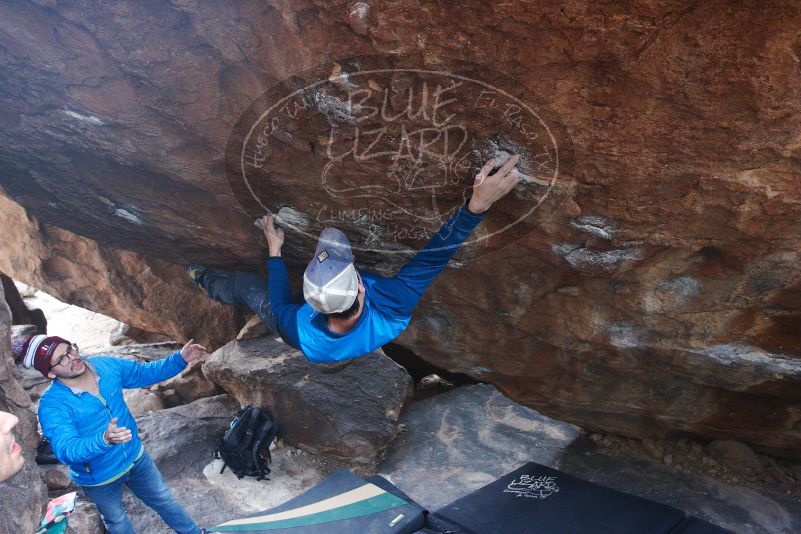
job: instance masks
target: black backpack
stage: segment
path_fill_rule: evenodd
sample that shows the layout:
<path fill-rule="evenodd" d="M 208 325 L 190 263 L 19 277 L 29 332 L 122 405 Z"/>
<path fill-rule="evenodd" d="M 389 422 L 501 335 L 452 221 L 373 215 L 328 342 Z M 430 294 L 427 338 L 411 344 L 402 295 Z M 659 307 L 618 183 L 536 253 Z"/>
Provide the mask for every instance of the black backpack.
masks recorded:
<path fill-rule="evenodd" d="M 35 459 L 36 463 L 40 465 L 59 464 L 59 460 L 55 456 L 55 454 L 49 441 L 45 436 L 40 436 L 37 447 L 37 451 Z"/>
<path fill-rule="evenodd" d="M 241 479 L 245 476 L 255 476 L 259 480 L 265 479 L 270 472 L 269 466 L 271 462 L 270 446 L 277 436 L 278 426 L 270 413 L 252 405 L 239 409 L 229 429 L 218 439 L 215 458 L 221 458 L 224 462 L 221 473 L 228 467 Z"/>

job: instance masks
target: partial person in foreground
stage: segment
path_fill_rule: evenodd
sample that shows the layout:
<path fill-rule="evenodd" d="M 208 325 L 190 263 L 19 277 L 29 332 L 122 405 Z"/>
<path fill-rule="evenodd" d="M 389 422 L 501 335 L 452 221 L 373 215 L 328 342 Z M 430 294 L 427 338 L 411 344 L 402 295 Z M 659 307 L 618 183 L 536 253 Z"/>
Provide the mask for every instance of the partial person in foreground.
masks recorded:
<path fill-rule="evenodd" d="M 140 363 L 118 358 L 99 356 L 82 359 L 77 346 L 60 337 L 39 335 L 23 340 L 15 340 L 14 348 L 26 367 L 32 367 L 53 381 L 40 399 L 38 415 L 44 435 L 49 439 L 56 457 L 69 467 L 70 476 L 95 503 L 107 530 L 112 534 L 133 534 L 134 530 L 122 503 L 123 486 L 127 486 L 131 492 L 159 514 L 168 526 L 180 534 L 197 534 L 202 532 L 166 486 L 158 469 L 144 447 L 138 435 L 135 421 L 123 398 L 123 389 L 144 388 L 178 375 L 190 362 L 206 355 L 206 349 L 190 341 L 182 349 L 159 361 Z"/>
<path fill-rule="evenodd" d="M 15 415 L 6 412 L 0 411 L 0 483 L 9 479 L 22 469 L 24 462 L 21 446 L 16 440 L 13 431 L 19 420 Z"/>
<path fill-rule="evenodd" d="M 252 273 L 223 271 L 195 264 L 189 266 L 189 277 L 213 299 L 229 304 L 248 306 L 289 345 L 302 351 L 309 360 L 319 362 L 347 360 L 367 354 L 396 338 L 408 326 L 414 309 L 428 287 L 439 275 L 492 205 L 511 191 L 521 178 L 515 167 L 519 157 L 514 155 L 495 174 L 489 174 L 495 165 L 493 159 L 487 162 L 476 177 L 469 201 L 460 207 L 432 238 L 428 244 L 394 276 L 386 277 L 371 273 L 357 271 L 349 241 L 341 231 L 328 227 L 321 232 L 314 256 L 306 268 L 303 279 L 303 294 L 305 301 L 297 301 L 293 296 L 285 264 L 281 256 L 284 239 L 284 230 L 275 227 L 275 217 L 271 215 L 262 218 L 262 226 L 269 247 L 268 279 Z"/>

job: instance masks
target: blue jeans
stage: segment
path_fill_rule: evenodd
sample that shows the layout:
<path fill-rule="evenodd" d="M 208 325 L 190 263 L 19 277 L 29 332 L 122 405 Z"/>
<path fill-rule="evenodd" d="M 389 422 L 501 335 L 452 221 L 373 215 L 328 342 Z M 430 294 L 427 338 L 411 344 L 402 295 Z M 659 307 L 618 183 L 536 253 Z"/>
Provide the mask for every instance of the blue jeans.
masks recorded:
<path fill-rule="evenodd" d="M 199 534 L 200 530 L 194 520 L 189 516 L 164 483 L 160 472 L 146 451 L 141 458 L 137 460 L 131 470 L 120 478 L 108 484 L 92 487 L 82 486 L 83 492 L 90 497 L 97 507 L 106 528 L 110 534 L 136 534 L 122 503 L 123 485 L 127 486 L 131 492 L 148 506 L 158 513 L 167 525 L 179 534 Z"/>
<path fill-rule="evenodd" d="M 264 324 L 274 332 L 279 332 L 277 321 L 272 311 L 268 291 L 268 283 L 266 278 L 252 273 L 238 271 L 230 272 L 215 270 L 208 275 L 204 285 L 208 295 L 215 300 L 232 305 L 247 306 L 263 320 Z"/>

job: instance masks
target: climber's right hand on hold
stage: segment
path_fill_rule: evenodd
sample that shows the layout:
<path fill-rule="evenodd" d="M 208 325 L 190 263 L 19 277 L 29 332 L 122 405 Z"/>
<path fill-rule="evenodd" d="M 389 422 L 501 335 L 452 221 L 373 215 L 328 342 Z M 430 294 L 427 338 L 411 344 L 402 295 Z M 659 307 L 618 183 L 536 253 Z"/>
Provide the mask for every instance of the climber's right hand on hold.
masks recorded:
<path fill-rule="evenodd" d="M 487 162 L 475 178 L 472 195 L 467 207 L 473 213 L 482 213 L 488 210 L 492 204 L 510 192 L 517 184 L 520 178 L 520 173 L 514 168 L 519 159 L 519 155 L 514 155 L 506 161 L 502 167 L 494 174 L 489 174 L 496 162 L 492 159 Z"/>
<path fill-rule="evenodd" d="M 280 257 L 285 235 L 283 229 L 275 227 L 274 223 L 275 219 L 275 215 L 270 214 L 262 217 L 262 227 L 268 244 L 269 256 L 272 257 Z"/>

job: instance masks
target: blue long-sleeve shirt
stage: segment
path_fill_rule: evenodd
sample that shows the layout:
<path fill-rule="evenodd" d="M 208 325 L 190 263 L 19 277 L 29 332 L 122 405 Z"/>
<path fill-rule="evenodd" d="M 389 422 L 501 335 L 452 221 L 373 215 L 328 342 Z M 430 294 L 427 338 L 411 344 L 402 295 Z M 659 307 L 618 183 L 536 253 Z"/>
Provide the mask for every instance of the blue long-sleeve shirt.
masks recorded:
<path fill-rule="evenodd" d="M 275 257 L 268 260 L 270 306 L 279 326 L 279 333 L 288 344 L 302 351 L 309 360 L 318 362 L 347 360 L 367 354 L 397 337 L 408 326 L 414 309 L 427 288 L 443 270 L 455 253 L 483 218 L 484 214 L 472 214 L 462 205 L 439 230 L 425 247 L 394 276 L 386 277 L 371 273 L 361 273 L 365 291 L 364 308 L 355 326 L 347 332 L 340 334 L 327 329 L 327 316 L 318 313 L 305 302 L 297 302 L 293 296 L 286 267 L 282 258 Z"/>
<path fill-rule="evenodd" d="M 79 485 L 92 485 L 108 480 L 128 468 L 138 455 L 142 447 L 135 421 L 123 398 L 122 389 L 144 388 L 165 380 L 181 372 L 187 365 L 181 354 L 177 352 L 161 360 L 144 363 L 110 357 L 92 357 L 85 360 L 97 379 L 100 398 L 88 392 L 73 389 L 55 379 L 40 399 L 38 413 L 44 435 L 49 439 L 56 457 L 68 466 L 71 477 Z M 131 429 L 132 440 L 121 444 L 107 444 L 102 436 L 113 417 L 118 417 L 117 426 Z"/>

